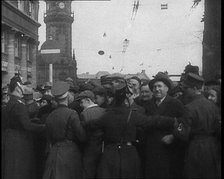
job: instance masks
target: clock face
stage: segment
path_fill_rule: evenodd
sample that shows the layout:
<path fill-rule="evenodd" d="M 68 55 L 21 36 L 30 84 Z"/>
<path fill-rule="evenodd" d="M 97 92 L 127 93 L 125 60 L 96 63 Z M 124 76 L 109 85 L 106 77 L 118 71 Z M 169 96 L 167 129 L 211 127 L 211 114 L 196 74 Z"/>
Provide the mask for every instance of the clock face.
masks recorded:
<path fill-rule="evenodd" d="M 62 2 L 61 3 L 60 1 L 59 6 L 62 10 L 65 6 L 66 5 Z"/>

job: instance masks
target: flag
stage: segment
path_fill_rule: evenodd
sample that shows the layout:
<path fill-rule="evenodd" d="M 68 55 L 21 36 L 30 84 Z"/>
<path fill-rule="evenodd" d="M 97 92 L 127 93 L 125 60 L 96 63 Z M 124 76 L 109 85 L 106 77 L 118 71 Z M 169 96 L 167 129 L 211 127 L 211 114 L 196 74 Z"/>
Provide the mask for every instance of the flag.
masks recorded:
<path fill-rule="evenodd" d="M 168 9 L 168 4 L 161 4 L 161 9 L 163 10 L 164 9 Z"/>

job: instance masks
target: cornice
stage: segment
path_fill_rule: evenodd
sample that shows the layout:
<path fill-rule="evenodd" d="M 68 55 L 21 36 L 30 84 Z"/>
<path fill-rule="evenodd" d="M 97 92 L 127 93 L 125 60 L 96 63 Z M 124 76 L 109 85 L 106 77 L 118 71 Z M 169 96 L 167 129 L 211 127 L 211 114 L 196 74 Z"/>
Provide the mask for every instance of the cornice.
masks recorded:
<path fill-rule="evenodd" d="M 5 1 L 2 1 L 2 6 L 5 6 L 17 14 L 19 15 L 17 16 L 20 16 L 27 20 L 34 25 L 38 27 L 39 27 L 42 25 L 34 19 L 33 19 L 23 12 L 21 11 L 16 7 L 9 2 Z"/>

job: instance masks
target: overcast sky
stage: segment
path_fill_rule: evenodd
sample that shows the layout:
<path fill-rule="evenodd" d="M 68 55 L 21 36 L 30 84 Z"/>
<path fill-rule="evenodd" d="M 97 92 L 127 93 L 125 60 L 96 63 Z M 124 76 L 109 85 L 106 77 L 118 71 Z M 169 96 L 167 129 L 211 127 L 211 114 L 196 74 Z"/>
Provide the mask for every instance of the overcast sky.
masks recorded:
<path fill-rule="evenodd" d="M 75 50 L 78 70 L 78 74 L 88 72 L 94 74 L 100 71 L 107 71 L 111 73 L 119 72 L 124 73 L 136 73 L 145 70 L 147 75 L 150 77 L 160 71 L 168 71 L 169 74 L 181 74 L 189 61 L 193 65 L 198 65 L 201 72 L 202 68 L 202 44 L 204 24 L 200 22 L 204 12 L 204 0 L 202 0 L 196 8 L 190 8 L 193 4 L 193 0 L 139 0 L 140 5 L 135 15 L 132 14 L 134 1 L 138 0 L 112 0 L 110 1 L 72 1 L 72 10 L 75 18 L 72 27 L 72 46 Z M 46 39 L 45 25 L 43 21 L 43 14 L 45 11 L 45 1 L 40 1 L 39 21 L 42 25 L 39 29 L 39 35 L 40 47 Z M 123 47 L 123 43 L 125 39 L 130 40 L 125 52 L 126 53 L 122 53 Z M 168 9 L 161 10 L 161 4 L 168 4 Z M 97 54 L 99 50 L 103 50 L 106 54 L 102 55 Z"/>

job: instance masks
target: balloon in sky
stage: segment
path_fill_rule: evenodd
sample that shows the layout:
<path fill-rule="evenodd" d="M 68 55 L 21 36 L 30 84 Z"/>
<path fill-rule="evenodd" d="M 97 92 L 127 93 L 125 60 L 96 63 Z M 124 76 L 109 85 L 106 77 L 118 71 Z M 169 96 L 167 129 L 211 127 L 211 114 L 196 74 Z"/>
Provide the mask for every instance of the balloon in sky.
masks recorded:
<path fill-rule="evenodd" d="M 103 50 L 99 50 L 101 51 L 98 51 L 99 56 L 100 55 L 104 55 L 104 51 Z"/>

